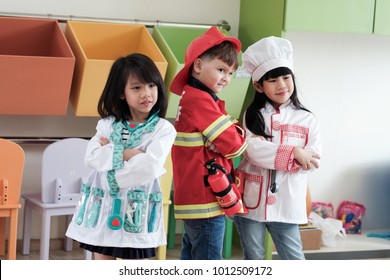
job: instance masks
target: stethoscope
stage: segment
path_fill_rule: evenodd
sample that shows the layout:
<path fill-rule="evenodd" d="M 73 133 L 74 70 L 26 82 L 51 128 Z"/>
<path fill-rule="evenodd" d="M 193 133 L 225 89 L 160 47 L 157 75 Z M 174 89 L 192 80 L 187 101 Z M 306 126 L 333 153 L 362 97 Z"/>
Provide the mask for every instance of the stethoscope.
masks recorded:
<path fill-rule="evenodd" d="M 276 170 L 271 170 L 271 180 L 270 189 L 268 189 L 272 192 L 270 193 L 274 193 L 278 192 L 279 188 L 279 186 L 276 182 Z M 268 133 L 269 134 L 270 134 L 269 130 Z"/>
<path fill-rule="evenodd" d="M 279 188 L 279 185 L 275 182 L 276 180 L 276 170 L 271 170 L 271 180 L 270 189 L 271 193 L 275 193 L 278 192 Z"/>

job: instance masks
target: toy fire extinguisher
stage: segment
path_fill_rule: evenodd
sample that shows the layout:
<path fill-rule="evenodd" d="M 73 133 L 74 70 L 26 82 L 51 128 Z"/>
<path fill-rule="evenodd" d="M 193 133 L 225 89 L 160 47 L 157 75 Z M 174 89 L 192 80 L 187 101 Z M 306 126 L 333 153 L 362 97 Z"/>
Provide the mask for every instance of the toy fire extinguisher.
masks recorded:
<path fill-rule="evenodd" d="M 227 176 L 227 172 L 225 168 L 219 164 L 215 163 L 216 159 L 214 158 L 205 163 L 204 165 L 208 170 L 208 182 L 210 186 L 212 191 L 216 197 L 220 205 L 224 211 L 226 215 L 231 216 L 231 215 L 247 213 L 247 211 L 242 203 L 241 196 L 239 193 L 235 184 L 230 182 Z"/>

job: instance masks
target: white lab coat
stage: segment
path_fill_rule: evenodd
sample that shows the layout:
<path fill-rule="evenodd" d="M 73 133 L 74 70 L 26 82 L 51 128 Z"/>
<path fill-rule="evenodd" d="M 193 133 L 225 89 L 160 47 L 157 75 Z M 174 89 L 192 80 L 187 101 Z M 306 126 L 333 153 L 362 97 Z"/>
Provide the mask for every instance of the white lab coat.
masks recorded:
<path fill-rule="evenodd" d="M 319 126 L 315 117 L 313 114 L 303 110 L 297 110 L 295 106 L 290 102 L 286 103 L 281 106 L 278 113 L 268 102 L 261 112 L 264 117 L 267 132 L 273 134 L 272 142 L 263 140 L 250 132 L 244 124 L 247 134 L 247 142 L 248 146 L 245 152 L 243 160 L 238 167 L 238 170 L 243 170 L 246 174 L 259 175 L 246 180 L 243 198 L 245 204 L 249 209 L 249 213 L 244 216 L 257 221 L 279 222 L 299 224 L 307 224 L 306 203 L 307 174 L 313 170 L 305 171 L 299 168 L 296 161 L 292 160 L 292 146 L 298 146 L 321 155 L 322 143 Z M 279 191 L 272 194 L 269 190 L 272 169 L 276 169 L 276 182 L 279 186 Z M 254 181 L 253 182 L 253 178 L 258 178 Z"/>
<path fill-rule="evenodd" d="M 133 148 L 145 151 L 124 162 L 122 168 L 116 170 L 115 177 L 119 190 L 117 197 L 120 201 L 119 208 L 115 210 L 113 206 L 115 197 L 109 194 L 110 189 L 107 178 L 107 173 L 113 169 L 114 151 L 114 144 L 110 143 L 104 146 L 100 145 L 99 138 L 103 136 L 109 139 L 113 129 L 112 124 L 114 120 L 111 116 L 98 122 L 96 135 L 90 140 L 85 157 L 86 164 L 94 169 L 85 183 L 90 188 L 89 193 L 83 188 L 78 206 L 66 233 L 67 236 L 80 242 L 98 246 L 145 248 L 157 247 L 166 244 L 166 236 L 163 224 L 163 216 L 160 181 L 161 177 L 166 171 L 163 166 L 176 136 L 176 132 L 172 124 L 164 119 L 160 118 L 153 131 L 149 133 L 142 134 L 140 143 Z M 133 222 L 137 219 L 137 227 L 130 230 L 122 226 L 118 229 L 113 229 L 108 226 L 108 220 L 114 214 L 118 215 L 124 222 L 128 219 Z M 141 192 L 141 200 L 135 200 L 135 193 Z M 139 213 L 136 218 L 134 213 Z"/>

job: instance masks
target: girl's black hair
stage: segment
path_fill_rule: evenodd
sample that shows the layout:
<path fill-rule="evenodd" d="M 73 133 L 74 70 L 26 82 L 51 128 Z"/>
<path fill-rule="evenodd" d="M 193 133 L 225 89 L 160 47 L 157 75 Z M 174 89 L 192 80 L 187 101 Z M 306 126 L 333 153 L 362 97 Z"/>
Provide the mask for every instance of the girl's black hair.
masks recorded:
<path fill-rule="evenodd" d="M 98 113 L 103 118 L 110 116 L 114 116 L 116 121 L 125 121 L 131 119 L 132 117 L 126 101 L 123 97 L 125 93 L 125 88 L 129 77 L 132 76 L 139 79 L 140 82 L 147 84 L 154 83 L 158 88 L 158 98 L 156 103 L 149 114 L 148 118 L 157 112 L 159 117 L 165 117 L 167 105 L 166 89 L 161 75 L 156 65 L 148 56 L 138 53 L 134 53 L 124 57 L 120 57 L 113 63 L 104 89 L 98 103 Z"/>
<path fill-rule="evenodd" d="M 255 92 L 254 98 L 252 102 L 248 107 L 246 111 L 245 118 L 246 127 L 250 130 L 253 134 L 262 136 L 266 138 L 270 138 L 273 137 L 265 132 L 265 123 L 264 118 L 260 111 L 263 107 L 264 108 L 267 102 L 271 103 L 272 101 L 263 93 Z M 294 90 L 290 98 L 291 101 L 295 107 L 306 111 L 311 112 L 305 108 L 299 100 L 295 81 L 295 77 L 293 73 L 289 68 L 285 67 L 281 67 L 268 71 L 258 82 L 261 86 L 265 80 L 272 79 L 282 76 L 290 74 L 292 77 L 294 85 Z"/>

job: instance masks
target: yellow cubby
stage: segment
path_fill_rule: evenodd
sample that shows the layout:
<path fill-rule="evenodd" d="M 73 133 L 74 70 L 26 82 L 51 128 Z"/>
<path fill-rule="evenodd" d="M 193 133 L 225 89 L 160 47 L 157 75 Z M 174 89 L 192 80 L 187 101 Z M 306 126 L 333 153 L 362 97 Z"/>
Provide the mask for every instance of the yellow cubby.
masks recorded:
<path fill-rule="evenodd" d="M 112 65 L 115 60 L 119 57 L 138 52 L 148 56 L 154 61 L 164 79 L 168 64 L 166 60 L 147 29 L 144 25 L 113 23 L 72 21 L 68 21 L 65 30 L 65 35 L 76 57 L 76 61 L 75 72 L 72 85 L 70 100 L 76 116 L 98 116 L 97 107 L 98 101 L 102 92 Z"/>

